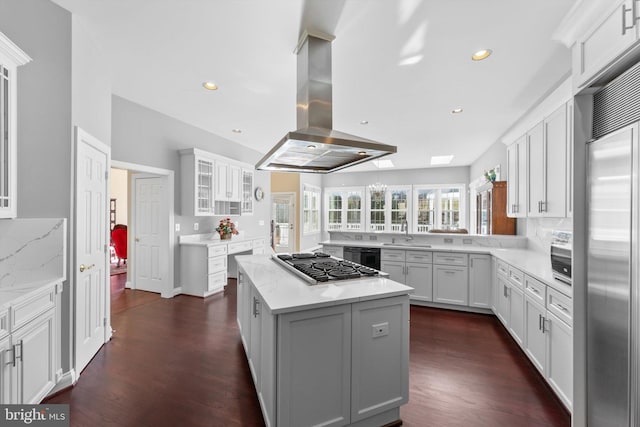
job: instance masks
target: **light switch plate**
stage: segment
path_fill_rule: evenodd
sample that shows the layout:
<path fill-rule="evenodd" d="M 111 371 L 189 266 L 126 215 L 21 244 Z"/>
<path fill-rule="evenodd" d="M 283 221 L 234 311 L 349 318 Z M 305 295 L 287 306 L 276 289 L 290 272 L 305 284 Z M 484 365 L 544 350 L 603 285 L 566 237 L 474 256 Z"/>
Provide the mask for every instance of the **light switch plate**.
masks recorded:
<path fill-rule="evenodd" d="M 265 225 L 265 221 L 263 220 L 259 220 L 259 226 L 263 226 Z"/>
<path fill-rule="evenodd" d="M 178 232 L 180 231 L 180 225 L 181 224 L 177 223 L 175 225 L 175 231 Z"/>
<path fill-rule="evenodd" d="M 193 226 L 194 231 L 198 231 L 199 229 L 199 223 L 197 222 L 195 222 Z"/>
<path fill-rule="evenodd" d="M 388 335 L 389 333 L 389 325 L 388 321 L 383 323 L 375 324 L 372 325 L 372 338 L 376 338 Z"/>
<path fill-rule="evenodd" d="M 452 244 L 453 242 L 453 238 L 444 238 L 444 243 L 447 243 Z"/>

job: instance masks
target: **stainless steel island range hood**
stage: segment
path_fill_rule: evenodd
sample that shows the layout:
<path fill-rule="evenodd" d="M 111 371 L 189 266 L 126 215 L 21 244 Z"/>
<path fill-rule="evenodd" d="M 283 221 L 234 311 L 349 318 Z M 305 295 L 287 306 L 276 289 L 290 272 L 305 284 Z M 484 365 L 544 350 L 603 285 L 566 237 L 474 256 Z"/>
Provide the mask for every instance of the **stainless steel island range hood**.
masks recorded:
<path fill-rule="evenodd" d="M 256 165 L 256 169 L 273 171 L 296 172 L 328 173 L 397 152 L 396 147 L 337 131 L 332 129 L 331 43 L 334 37 L 326 34 L 304 32 L 296 49 L 298 56 L 297 77 L 297 130 L 287 133 Z"/>

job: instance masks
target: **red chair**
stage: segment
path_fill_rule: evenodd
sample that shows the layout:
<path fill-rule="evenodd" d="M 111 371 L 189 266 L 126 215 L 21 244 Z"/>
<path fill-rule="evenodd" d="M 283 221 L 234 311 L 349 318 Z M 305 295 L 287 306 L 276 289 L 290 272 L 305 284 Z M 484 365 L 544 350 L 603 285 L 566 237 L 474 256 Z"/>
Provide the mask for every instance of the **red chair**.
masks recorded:
<path fill-rule="evenodd" d="M 120 261 L 124 260 L 125 265 L 127 258 L 127 226 L 120 224 L 116 224 L 111 232 L 111 239 L 113 243 L 118 261 L 117 266 L 120 267 Z"/>

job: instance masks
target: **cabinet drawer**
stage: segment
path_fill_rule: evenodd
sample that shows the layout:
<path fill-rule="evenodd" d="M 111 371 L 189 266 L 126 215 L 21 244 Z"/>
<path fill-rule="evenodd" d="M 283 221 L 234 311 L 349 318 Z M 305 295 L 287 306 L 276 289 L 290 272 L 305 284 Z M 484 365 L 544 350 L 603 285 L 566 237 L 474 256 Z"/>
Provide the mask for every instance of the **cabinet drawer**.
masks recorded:
<path fill-rule="evenodd" d="M 572 319 L 573 315 L 572 310 L 572 299 L 554 289 L 549 287 L 547 291 L 547 303 L 546 308 L 570 326 L 572 326 Z"/>
<path fill-rule="evenodd" d="M 225 256 L 221 256 L 217 257 L 213 257 L 208 259 L 208 274 L 215 273 L 213 272 L 226 271 L 227 269 L 227 257 Z"/>
<path fill-rule="evenodd" d="M 47 310 L 55 306 L 55 285 L 38 293 L 29 298 L 14 305 L 13 306 L 10 312 L 9 323 L 9 331 L 14 332 L 19 328 Z"/>
<path fill-rule="evenodd" d="M 515 285 L 519 287 L 520 289 L 524 289 L 524 273 L 521 271 L 511 266 L 509 266 L 509 273 L 508 277 L 510 282 Z"/>
<path fill-rule="evenodd" d="M 431 263 L 433 258 L 432 252 L 416 251 L 406 251 L 406 262 L 423 263 Z"/>
<path fill-rule="evenodd" d="M 226 284 L 227 279 L 227 275 L 226 270 L 222 272 L 214 273 L 208 275 L 208 279 L 207 288 L 209 292 L 217 290 L 222 290 Z"/>
<path fill-rule="evenodd" d="M 404 261 L 405 259 L 405 251 L 403 250 L 381 249 L 381 259 L 383 260 L 396 261 Z"/>
<path fill-rule="evenodd" d="M 231 254 L 241 252 L 248 251 L 252 249 L 252 242 L 250 241 L 246 241 L 242 242 L 228 243 L 228 253 Z"/>
<path fill-rule="evenodd" d="M 214 246 L 209 246 L 208 249 L 208 257 L 212 257 L 227 254 L 227 245 L 216 245 Z"/>
<path fill-rule="evenodd" d="M 433 264 L 449 265 L 462 266 L 467 266 L 468 256 L 465 252 L 464 254 L 460 253 L 438 252 L 433 253 Z"/>
<path fill-rule="evenodd" d="M 546 297 L 546 285 L 539 281 L 535 279 L 525 275 L 525 293 L 543 306 L 545 305 Z"/>
<path fill-rule="evenodd" d="M 252 246 L 255 250 L 255 248 L 261 248 L 265 246 L 265 239 L 256 239 L 252 241 Z"/>
<path fill-rule="evenodd" d="M 497 273 L 500 274 L 506 278 L 510 277 L 509 276 L 509 265 L 502 261 L 498 260 L 496 262 Z"/>
<path fill-rule="evenodd" d="M 9 329 L 9 323 L 8 312 L 9 311 L 5 310 L 0 312 L 0 339 L 1 339 L 6 336 L 10 332 Z"/>

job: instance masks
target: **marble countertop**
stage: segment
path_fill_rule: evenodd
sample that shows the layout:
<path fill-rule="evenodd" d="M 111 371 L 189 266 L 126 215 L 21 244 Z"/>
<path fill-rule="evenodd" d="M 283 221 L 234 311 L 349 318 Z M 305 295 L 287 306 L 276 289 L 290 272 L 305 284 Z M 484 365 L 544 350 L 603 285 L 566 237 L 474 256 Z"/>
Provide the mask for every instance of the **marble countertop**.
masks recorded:
<path fill-rule="evenodd" d="M 338 281 L 314 285 L 310 285 L 293 273 L 280 266 L 268 255 L 244 255 L 236 257 L 236 261 L 243 269 L 268 307 L 272 314 L 279 314 L 377 299 L 410 294 L 414 289 L 387 278 L 377 277 Z"/>
<path fill-rule="evenodd" d="M 23 282 L 17 282 L 10 286 L 6 286 L 0 287 L 0 311 L 3 311 L 10 307 L 29 297 L 33 294 L 41 290 L 55 285 L 64 281 L 64 277 L 52 277 L 44 277 Z"/>
<path fill-rule="evenodd" d="M 385 249 L 399 249 L 417 251 L 444 252 L 456 252 L 489 254 L 521 270 L 526 274 L 545 283 L 549 286 L 568 296 L 572 297 L 572 287 L 565 283 L 554 278 L 552 274 L 550 255 L 541 252 L 528 249 L 516 248 L 505 248 L 484 246 L 464 245 L 431 245 L 427 243 L 430 247 L 420 246 L 413 246 L 409 243 L 407 244 L 395 245 L 387 243 L 372 241 L 334 241 L 321 242 L 322 245 L 348 246 L 363 247 L 371 247 Z M 418 241 L 417 245 L 422 244 Z"/>
<path fill-rule="evenodd" d="M 250 241 L 258 239 L 266 239 L 266 236 L 249 236 L 242 234 L 234 235 L 230 240 L 224 240 L 220 239 L 217 233 L 209 233 L 205 234 L 184 235 L 179 236 L 179 245 L 204 246 L 210 246 L 233 243 L 236 242 Z"/>

